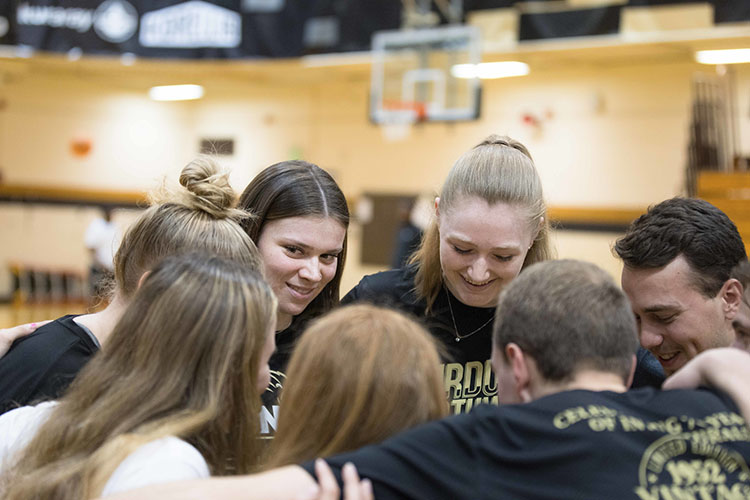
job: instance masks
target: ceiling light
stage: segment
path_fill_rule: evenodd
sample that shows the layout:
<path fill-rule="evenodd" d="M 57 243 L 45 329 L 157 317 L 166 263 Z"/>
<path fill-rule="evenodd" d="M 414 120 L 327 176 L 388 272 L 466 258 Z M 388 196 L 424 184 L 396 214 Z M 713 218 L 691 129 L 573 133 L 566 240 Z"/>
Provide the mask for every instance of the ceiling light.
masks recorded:
<path fill-rule="evenodd" d="M 187 84 L 185 85 L 178 85 L 158 86 L 152 87 L 149 91 L 149 96 L 152 100 L 159 101 L 175 101 L 200 99 L 204 93 L 203 87 L 199 85 Z"/>
<path fill-rule="evenodd" d="M 494 62 L 475 64 L 462 64 L 454 65 L 451 69 L 451 74 L 455 77 L 469 79 L 473 78 L 488 79 L 493 79 L 517 76 L 521 76 L 529 74 L 529 67 L 526 63 L 515 61 L 506 61 L 502 62 Z"/>
<path fill-rule="evenodd" d="M 714 50 L 709 50 L 697 51 L 695 55 L 696 61 L 703 64 L 725 64 L 748 63 L 750 62 L 750 48 L 744 48 L 742 49 Z"/>

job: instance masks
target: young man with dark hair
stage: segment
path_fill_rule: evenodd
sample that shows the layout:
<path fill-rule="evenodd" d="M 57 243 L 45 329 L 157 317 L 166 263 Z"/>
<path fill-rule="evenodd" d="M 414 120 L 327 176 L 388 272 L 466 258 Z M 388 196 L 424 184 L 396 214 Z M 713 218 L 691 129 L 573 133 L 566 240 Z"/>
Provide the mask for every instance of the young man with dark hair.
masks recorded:
<path fill-rule="evenodd" d="M 735 338 L 732 323 L 741 302 L 742 290 L 738 281 L 730 276 L 732 268 L 746 259 L 745 248 L 736 226 L 721 210 L 701 199 L 672 198 L 651 207 L 648 212 L 634 221 L 625 236 L 615 242 L 614 251 L 623 261 L 622 286 L 631 302 L 638 324 L 640 342 L 658 361 L 666 375 L 673 373 L 700 352 L 708 349 L 733 345 Z M 663 374 L 644 352 L 640 352 L 634 386 L 647 385 L 659 386 L 663 380 Z"/>
<path fill-rule="evenodd" d="M 377 444 L 327 459 L 337 476 L 343 471 L 351 477 L 344 464 L 351 461 L 372 484 L 375 498 L 448 499 L 626 499 L 655 500 L 682 498 L 750 498 L 750 435 L 742 417 L 725 395 L 704 390 L 660 391 L 653 388 L 625 391 L 633 370 L 637 345 L 636 326 L 627 298 L 607 273 L 592 264 L 575 261 L 547 261 L 529 267 L 502 292 L 493 331 L 493 362 L 502 402 L 523 404 L 479 405 L 470 413 L 428 423 Z M 272 499 L 299 498 L 316 487 L 313 462 L 248 477 L 202 481 L 133 492 L 131 498 Z"/>

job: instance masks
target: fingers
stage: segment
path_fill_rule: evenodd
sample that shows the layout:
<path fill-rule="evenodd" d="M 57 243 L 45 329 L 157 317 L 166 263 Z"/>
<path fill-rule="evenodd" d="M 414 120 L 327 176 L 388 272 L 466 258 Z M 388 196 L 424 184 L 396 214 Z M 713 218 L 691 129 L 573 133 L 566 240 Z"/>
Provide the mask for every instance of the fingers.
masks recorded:
<path fill-rule="evenodd" d="M 342 476 L 344 484 L 344 500 L 373 500 L 372 483 L 367 479 L 361 481 L 355 466 L 351 462 L 344 465 L 342 472 Z"/>
<path fill-rule="evenodd" d="M 33 332 L 39 327 L 50 322 L 52 320 L 47 320 L 45 321 L 25 324 L 5 329 L 0 329 L 0 357 L 6 353 L 14 341 Z"/>
<path fill-rule="evenodd" d="M 315 469 L 320 490 L 317 499 L 320 500 L 338 500 L 339 498 L 340 490 L 336 479 L 327 463 L 322 459 L 317 459 L 315 462 Z"/>

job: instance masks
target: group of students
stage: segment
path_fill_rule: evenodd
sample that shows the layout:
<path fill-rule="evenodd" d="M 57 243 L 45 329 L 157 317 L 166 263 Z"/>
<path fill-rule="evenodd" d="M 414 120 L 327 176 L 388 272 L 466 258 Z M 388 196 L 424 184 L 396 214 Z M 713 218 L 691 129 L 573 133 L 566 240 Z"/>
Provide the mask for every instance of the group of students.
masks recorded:
<path fill-rule="evenodd" d="M 128 229 L 115 256 L 115 290 L 110 306 L 98 313 L 60 318 L 19 339 L 0 361 L 0 445 L 0 490 L 3 498 L 91 498 L 125 492 L 155 483 L 281 469 L 231 482 L 204 482 L 131 494 L 135 498 L 263 498 L 336 497 L 337 484 L 317 457 L 345 454 L 328 461 L 339 480 L 343 469 L 349 499 L 377 498 L 615 498 L 620 488 L 624 498 L 668 498 L 688 480 L 675 478 L 665 487 L 666 461 L 681 466 L 698 456 L 706 467 L 718 466 L 728 494 L 750 494 L 750 438 L 731 401 L 714 393 L 624 392 L 630 384 L 639 331 L 644 348 L 644 326 L 662 311 L 626 296 L 600 268 L 574 261 L 553 261 L 542 185 L 528 150 L 508 137 L 491 136 L 457 159 L 435 203 L 435 218 L 407 267 L 366 277 L 358 285 L 339 302 L 339 287 L 346 256 L 349 215 L 346 200 L 330 174 L 312 164 L 294 160 L 269 166 L 251 181 L 236 204 L 225 174 L 208 158 L 197 159 L 182 170 L 180 191 L 166 194 Z M 704 348 L 691 338 L 684 343 L 663 341 L 639 352 L 637 372 L 642 385 L 658 385 L 669 374 Z M 658 272 L 680 256 L 652 244 L 658 262 L 639 265 L 626 252 L 639 244 L 633 234 L 660 210 L 656 205 L 615 246 L 630 272 Z M 700 282 L 711 297 L 731 294 L 727 315 L 714 318 L 733 327 L 743 290 L 728 276 Z M 706 209 L 699 201 L 676 199 L 659 205 Z M 712 429 L 734 437 L 699 442 L 700 432 Z M 448 420 L 441 417 L 497 402 L 529 405 L 479 408 Z M 673 418 L 694 424 L 677 434 L 666 423 Z M 353 461 L 368 480 L 361 482 L 346 462 Z M 722 382 L 718 383 L 737 398 L 744 392 Z M 647 456 L 646 449 L 661 439 L 665 444 Z M 690 373 L 706 374 L 700 359 Z M 594 481 L 575 476 L 597 470 Z M 729 242 L 731 260 L 743 261 Z M 634 285 L 623 275 L 626 291 Z"/>

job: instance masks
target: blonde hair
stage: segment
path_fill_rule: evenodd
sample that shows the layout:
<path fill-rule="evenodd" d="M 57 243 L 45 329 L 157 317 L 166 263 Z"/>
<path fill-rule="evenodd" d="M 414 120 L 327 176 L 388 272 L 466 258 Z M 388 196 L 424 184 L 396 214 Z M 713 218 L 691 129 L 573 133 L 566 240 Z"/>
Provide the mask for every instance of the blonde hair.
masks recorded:
<path fill-rule="evenodd" d="M 478 197 L 489 204 L 506 203 L 524 209 L 528 217 L 530 230 L 538 232 L 521 268 L 553 257 L 549 239 L 549 225 L 541 181 L 530 154 L 523 144 L 508 137 L 492 135 L 461 156 L 455 163 L 448 175 L 440 195 L 439 208 L 444 212 L 450 209 L 457 200 L 467 196 Z M 437 221 L 433 221 L 425 232 L 419 248 L 411 258 L 410 264 L 418 266 L 415 281 L 417 296 L 427 302 L 426 312 L 430 311 L 442 285 L 442 273 L 440 261 L 440 237 Z"/>
<path fill-rule="evenodd" d="M 304 333 L 294 351 L 287 370 L 287 380 L 282 391 L 277 433 L 271 445 L 269 461 L 264 466 L 271 468 L 355 449 L 384 439 L 398 432 L 429 420 L 440 418 L 448 414 L 448 405 L 443 386 L 439 355 L 434 341 L 424 328 L 399 312 L 369 305 L 353 305 L 338 309 L 315 321 Z"/>
<path fill-rule="evenodd" d="M 228 176 L 214 160 L 207 156 L 200 156 L 184 167 L 179 178 L 182 188 L 172 191 L 163 189 L 151 198 L 156 204 L 145 211 L 127 231 L 114 258 L 115 284 L 118 292 L 126 299 L 130 298 L 138 287 L 141 276 L 165 257 L 187 252 L 198 251 L 219 255 L 244 262 L 253 269 L 262 269 L 261 257 L 255 245 L 238 224 L 250 215 L 236 208 L 237 196 L 229 184 Z"/>
<path fill-rule="evenodd" d="M 97 496 L 118 464 L 139 445 L 167 436 L 177 436 L 198 448 L 214 475 L 238 474 L 252 471 L 258 457 L 258 436 L 260 401 L 256 386 L 261 353 L 267 336 L 275 323 L 276 299 L 261 275 L 242 264 L 218 257 L 184 255 L 166 259 L 147 277 L 111 334 L 107 348 L 94 357 L 71 385 L 68 392 L 28 445 L 17 457 L 0 486 L 4 499 L 77 499 Z"/>

